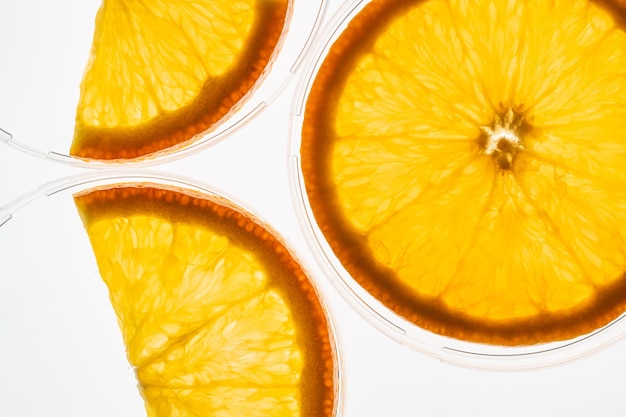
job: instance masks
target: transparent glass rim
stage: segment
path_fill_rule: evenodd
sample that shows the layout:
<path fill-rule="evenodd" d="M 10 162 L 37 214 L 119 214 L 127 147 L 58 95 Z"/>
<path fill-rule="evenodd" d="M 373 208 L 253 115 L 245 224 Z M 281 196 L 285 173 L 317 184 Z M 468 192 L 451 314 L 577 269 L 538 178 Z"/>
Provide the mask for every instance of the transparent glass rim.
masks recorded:
<path fill-rule="evenodd" d="M 233 195 L 217 187 L 193 178 L 156 170 L 135 170 L 131 168 L 102 171 L 95 171 L 67 176 L 41 185 L 0 207 L 0 235 L 3 226 L 13 219 L 19 217 L 20 210 L 33 204 L 43 204 L 46 199 L 76 193 L 101 186 L 138 183 L 146 183 L 178 187 L 221 199 L 250 216 L 256 222 L 268 230 L 289 252 L 292 258 L 296 260 L 308 278 L 316 293 L 328 324 L 328 330 L 334 364 L 335 401 L 333 416 L 337 417 L 344 416 L 346 391 L 346 375 L 344 355 L 342 348 L 341 335 L 337 332 L 336 319 L 324 293 L 311 269 L 303 258 L 295 250 L 288 240 L 249 206 Z"/>
<path fill-rule="evenodd" d="M 419 327 L 393 312 L 360 286 L 350 275 L 336 256 L 318 225 L 308 200 L 302 171 L 300 150 L 301 140 L 300 134 L 303 124 L 307 98 L 317 73 L 329 50 L 355 16 L 368 4 L 376 0 L 353 0 L 345 3 L 330 19 L 313 47 L 304 72 L 298 82 L 292 106 L 288 149 L 289 177 L 292 199 L 302 231 L 313 255 L 331 283 L 338 291 L 346 302 L 363 318 L 382 333 L 399 343 L 448 364 L 475 369 L 499 371 L 512 371 L 545 368 L 571 362 L 599 351 L 626 337 L 626 312 L 605 326 L 585 335 L 573 339 L 537 345 L 514 347 L 492 345 L 469 342 L 435 334 Z"/>
<path fill-rule="evenodd" d="M 278 46 L 264 71 L 250 91 L 244 96 L 233 110 L 208 131 L 197 135 L 195 139 L 185 146 L 171 150 L 164 150 L 137 159 L 113 161 L 87 160 L 69 155 L 66 150 L 54 149 L 42 149 L 29 143 L 28 139 L 19 137 L 19 132 L 12 132 L 0 125 L 0 142 L 15 149 L 39 158 L 49 160 L 63 164 L 92 169 L 118 169 L 123 166 L 149 167 L 173 161 L 201 151 L 228 138 L 266 109 L 283 91 L 294 78 L 301 67 L 314 40 L 320 29 L 326 13 L 329 0 L 289 0 L 289 11 L 291 15 L 281 35 Z M 66 144 L 68 151 L 70 143 Z"/>

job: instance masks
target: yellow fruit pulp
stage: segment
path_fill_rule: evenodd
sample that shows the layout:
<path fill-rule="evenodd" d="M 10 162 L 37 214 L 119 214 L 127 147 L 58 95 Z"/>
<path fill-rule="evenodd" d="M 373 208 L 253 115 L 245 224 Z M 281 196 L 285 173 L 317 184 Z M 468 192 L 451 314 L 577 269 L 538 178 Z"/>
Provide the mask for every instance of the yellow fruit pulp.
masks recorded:
<path fill-rule="evenodd" d="M 91 54 L 83 77 L 76 115 L 75 136 L 69 153 L 82 158 L 106 160 L 132 159 L 158 154 L 180 148 L 230 115 L 262 75 L 279 43 L 279 39 L 288 20 L 288 0 L 161 0 L 157 1 L 131 0 L 104 0 L 97 14 Z"/>
<path fill-rule="evenodd" d="M 406 319 L 436 333 L 472 341 L 510 345 L 522 345 L 565 339 L 585 334 L 613 320 L 626 309 L 626 35 L 623 24 L 626 13 L 624 2 L 573 0 L 373 1 L 361 11 L 329 50 L 309 95 L 302 134 L 301 157 L 308 199 L 321 230 L 348 271 L 368 291 Z"/>
<path fill-rule="evenodd" d="M 225 201 L 187 190 L 148 184 L 124 184 L 89 190 L 76 196 L 75 201 L 86 228 L 102 278 L 105 282 L 122 331 L 129 361 L 134 367 L 149 416 L 333 416 L 335 400 L 335 366 L 331 336 L 324 310 L 308 278 L 286 248 L 252 217 Z"/>

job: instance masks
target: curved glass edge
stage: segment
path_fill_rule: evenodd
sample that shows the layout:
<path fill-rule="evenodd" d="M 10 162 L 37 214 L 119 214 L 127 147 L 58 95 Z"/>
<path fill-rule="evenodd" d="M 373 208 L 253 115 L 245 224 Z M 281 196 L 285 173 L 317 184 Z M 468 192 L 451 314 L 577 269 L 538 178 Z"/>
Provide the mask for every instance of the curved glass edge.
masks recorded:
<path fill-rule="evenodd" d="M 626 312 L 609 324 L 590 333 L 574 339 L 531 346 L 511 347 L 482 344 L 453 339 L 424 330 L 394 313 L 360 286 L 343 267 L 319 228 L 308 201 L 300 163 L 300 134 L 303 124 L 307 96 L 312 86 L 317 72 L 322 64 L 329 49 L 352 19 L 372 0 L 354 0 L 345 4 L 332 17 L 323 30 L 307 62 L 306 68 L 298 82 L 292 106 L 288 148 L 288 169 L 292 200 L 298 217 L 298 221 L 314 258 L 318 263 L 333 286 L 357 313 L 379 331 L 395 341 L 440 361 L 451 365 L 474 369 L 496 371 L 520 371 L 552 367 L 574 361 L 599 351 L 626 337 Z"/>
<path fill-rule="evenodd" d="M 242 99 L 239 105 L 211 130 L 200 134 L 187 145 L 175 150 L 158 152 L 141 158 L 125 161 L 110 161 L 87 160 L 72 156 L 59 150 L 42 150 L 31 146 L 0 126 L 0 142 L 20 151 L 39 158 L 82 168 L 99 169 L 118 169 L 123 166 L 149 167 L 173 161 L 205 149 L 231 136 L 271 104 L 294 78 L 304 61 L 320 30 L 327 10 L 328 0 L 291 0 L 290 5 L 290 18 L 281 36 L 278 47 L 265 70 L 253 87 Z"/>
<path fill-rule="evenodd" d="M 112 180 L 136 179 L 139 181 L 144 180 L 168 180 L 201 191 L 214 195 L 218 191 L 213 191 L 207 187 L 198 187 L 192 179 L 180 177 L 174 178 L 155 171 L 143 171 L 139 172 L 130 170 L 116 170 L 108 172 L 106 175 L 95 173 L 77 174 L 72 176 L 59 179 L 43 184 L 0 207 L 0 219 L 7 219 L 3 222 L 0 220 L 0 226 L 4 224 L 16 214 L 21 208 L 31 204 L 37 200 L 42 198 L 51 196 L 59 192 L 64 190 L 78 187 L 82 185 L 89 185 L 96 186 L 103 182 L 108 184 Z"/>
<path fill-rule="evenodd" d="M 69 176 L 45 183 L 26 193 L 5 205 L 0 207 L 0 234 L 3 225 L 13 218 L 18 218 L 20 209 L 47 197 L 52 197 L 64 192 L 73 193 L 104 185 L 139 182 L 149 182 L 180 187 L 203 193 L 229 203 L 242 210 L 254 220 L 270 231 L 275 238 L 280 241 L 298 263 L 306 274 L 317 295 L 327 320 L 334 365 L 335 400 L 333 416 L 338 417 L 344 416 L 346 389 L 345 366 L 340 335 L 337 331 L 333 312 L 311 269 L 306 262 L 294 249 L 294 245 L 254 211 L 251 207 L 232 195 L 216 187 L 192 178 L 154 170 L 148 170 L 118 169 L 105 172 L 90 172 Z"/>
<path fill-rule="evenodd" d="M 353 0 L 344 2 L 329 19 L 326 25 L 320 29 L 319 35 L 314 43 L 310 47 L 309 59 L 303 63 L 304 71 L 298 81 L 294 98 L 292 114 L 298 117 L 302 116 L 306 100 L 307 94 L 313 82 L 315 74 L 323 62 L 325 53 L 339 36 L 341 32 L 358 12 L 372 0 Z"/>

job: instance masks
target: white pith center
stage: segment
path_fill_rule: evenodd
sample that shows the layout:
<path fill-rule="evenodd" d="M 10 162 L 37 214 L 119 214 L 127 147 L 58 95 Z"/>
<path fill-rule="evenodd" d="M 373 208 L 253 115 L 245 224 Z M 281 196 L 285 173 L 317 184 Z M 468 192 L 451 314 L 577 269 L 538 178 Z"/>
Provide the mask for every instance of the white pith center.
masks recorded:
<path fill-rule="evenodd" d="M 516 116 L 512 109 L 509 107 L 505 114 L 500 115 L 496 115 L 492 127 L 486 126 L 480 126 L 480 128 L 486 135 L 487 141 L 485 146 L 484 154 L 491 155 L 498 150 L 505 148 L 518 150 L 523 147 L 520 139 L 518 135 L 517 130 L 521 124 L 522 118 Z M 507 142 L 509 146 L 499 146 L 502 141 Z"/>
<path fill-rule="evenodd" d="M 501 141 L 506 141 L 514 148 L 518 149 L 521 145 L 519 137 L 512 131 L 498 126 L 494 129 L 487 133 L 487 143 L 485 149 L 485 154 L 490 155 L 494 153 L 498 148 Z"/>

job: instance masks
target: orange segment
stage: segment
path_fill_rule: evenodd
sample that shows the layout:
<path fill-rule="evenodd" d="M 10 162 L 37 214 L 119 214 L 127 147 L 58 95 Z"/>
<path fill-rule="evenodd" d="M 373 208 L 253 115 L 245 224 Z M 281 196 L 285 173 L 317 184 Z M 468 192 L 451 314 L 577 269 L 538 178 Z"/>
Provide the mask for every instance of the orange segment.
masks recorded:
<path fill-rule="evenodd" d="M 89 236 L 102 278 L 106 284 L 125 342 L 129 361 L 134 367 L 149 416 L 253 415 L 258 416 L 333 416 L 336 399 L 334 351 L 325 311 L 309 279 L 287 248 L 253 217 L 220 198 L 167 186 L 146 184 L 122 184 L 84 191 L 74 198 Z"/>
<path fill-rule="evenodd" d="M 158 2 L 105 0 L 98 12 L 91 53 L 83 79 L 76 115 L 75 133 L 70 153 L 81 158 L 108 160 L 132 159 L 172 150 L 183 146 L 230 115 L 251 90 L 269 64 L 288 19 L 289 0 L 201 0 L 187 1 L 167 0 Z"/>
<path fill-rule="evenodd" d="M 460 1 L 375 0 L 366 5 L 334 43 L 318 71 L 306 104 L 301 143 L 302 170 L 309 203 L 319 226 L 339 260 L 358 283 L 400 316 L 432 332 L 474 342 L 509 345 L 525 345 L 574 338 L 607 324 L 626 310 L 626 58 L 625 3 L 614 1 Z"/>

